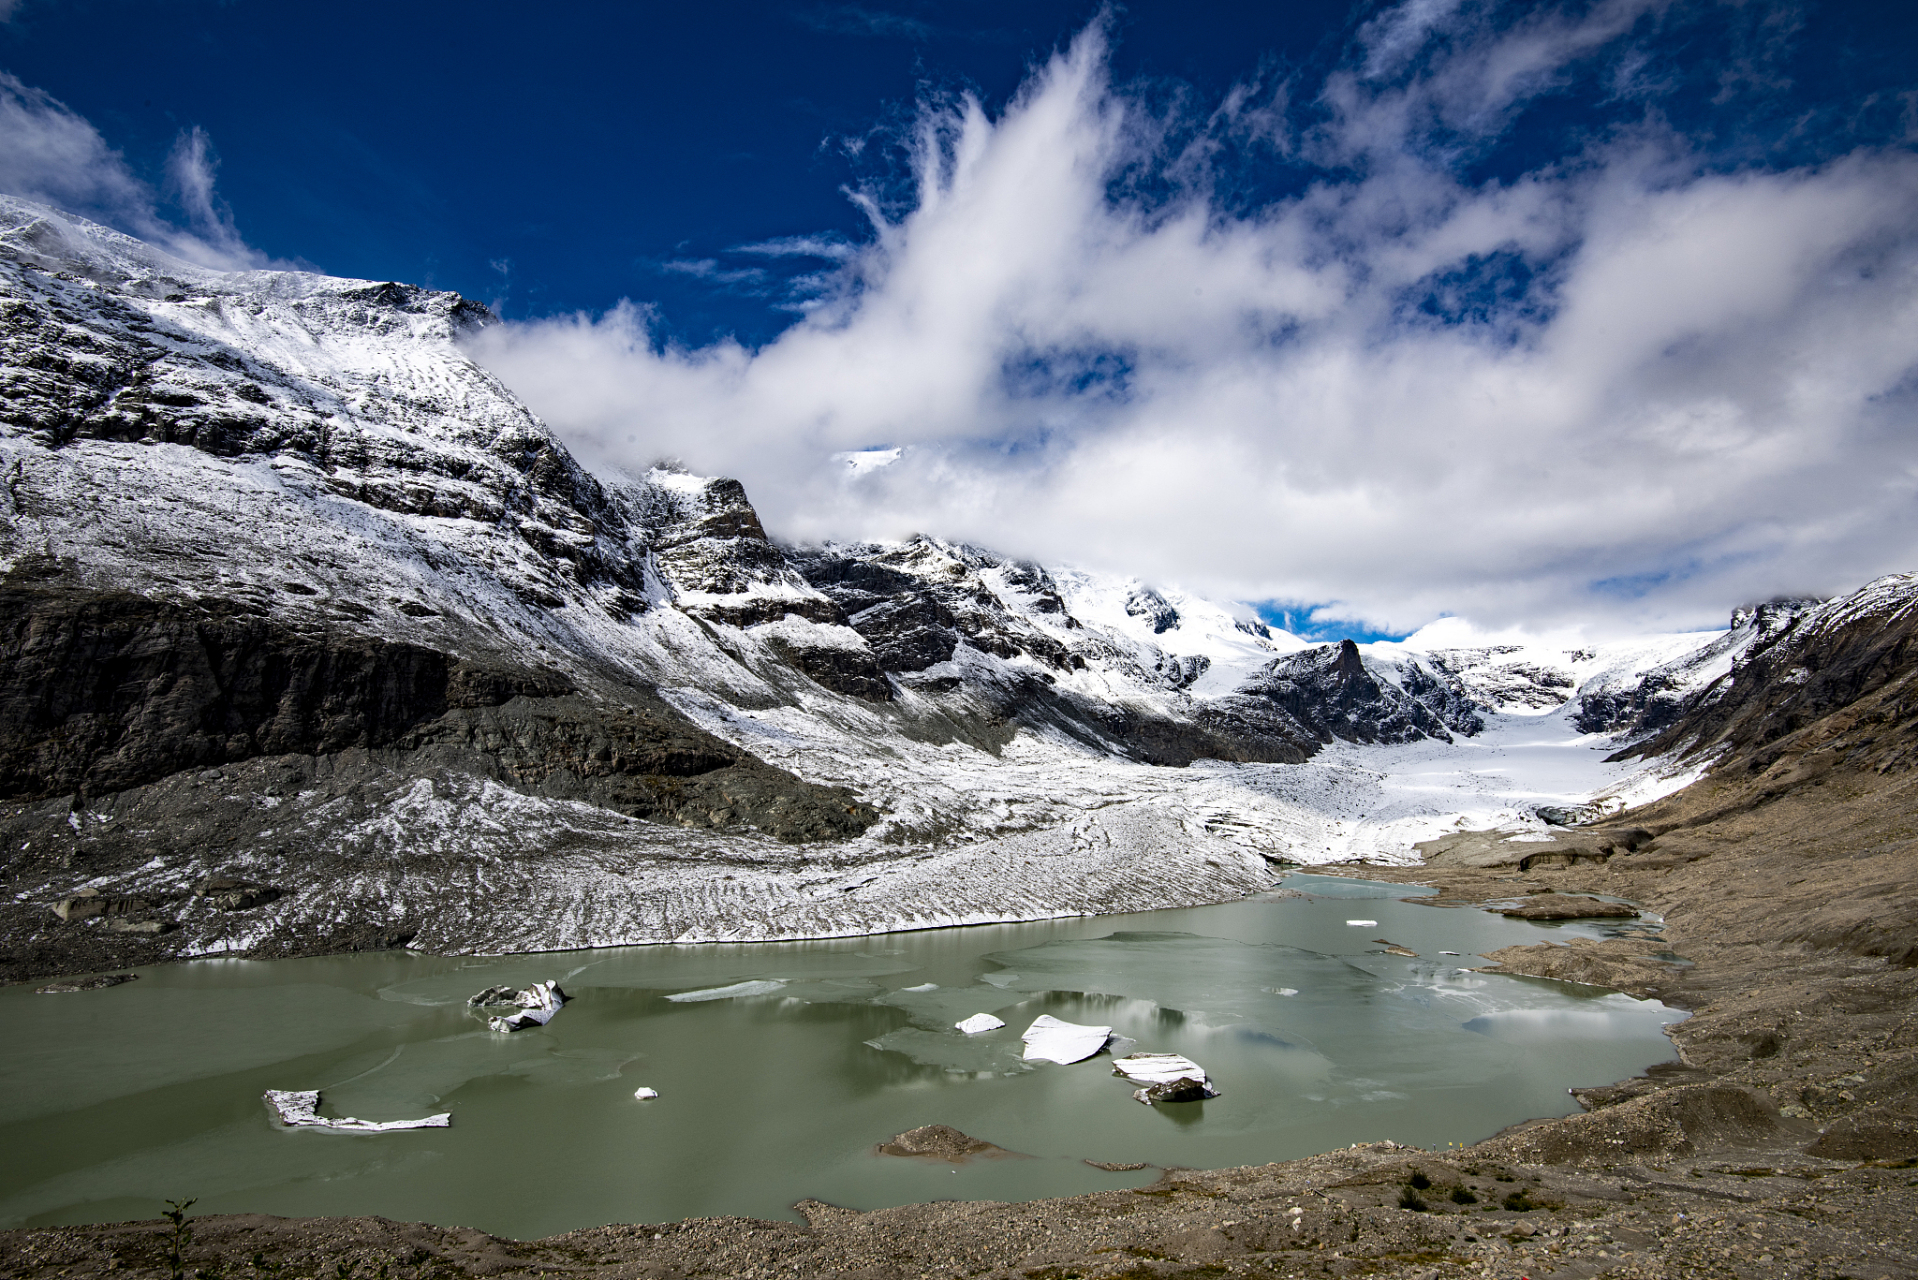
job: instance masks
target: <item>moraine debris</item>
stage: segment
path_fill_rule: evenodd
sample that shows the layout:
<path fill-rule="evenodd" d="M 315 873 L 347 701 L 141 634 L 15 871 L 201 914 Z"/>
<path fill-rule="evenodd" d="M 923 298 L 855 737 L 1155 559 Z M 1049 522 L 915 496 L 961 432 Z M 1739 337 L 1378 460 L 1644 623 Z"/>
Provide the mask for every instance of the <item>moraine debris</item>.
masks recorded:
<path fill-rule="evenodd" d="M 54 982 L 36 989 L 36 994 L 65 994 L 113 987 L 137 980 L 138 974 L 120 973 Z"/>

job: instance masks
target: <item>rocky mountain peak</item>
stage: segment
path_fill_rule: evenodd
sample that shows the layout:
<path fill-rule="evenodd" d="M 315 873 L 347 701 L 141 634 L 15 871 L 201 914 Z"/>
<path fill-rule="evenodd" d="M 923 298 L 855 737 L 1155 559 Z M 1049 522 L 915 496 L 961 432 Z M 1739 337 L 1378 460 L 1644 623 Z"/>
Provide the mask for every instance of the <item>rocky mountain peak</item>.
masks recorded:
<path fill-rule="evenodd" d="M 1353 640 L 1346 638 L 1341 641 L 1338 647 L 1336 661 L 1331 669 L 1334 676 L 1341 684 L 1349 687 L 1353 682 L 1367 680 L 1365 668 L 1357 646 Z M 1376 697 L 1376 686 L 1367 691 Z"/>

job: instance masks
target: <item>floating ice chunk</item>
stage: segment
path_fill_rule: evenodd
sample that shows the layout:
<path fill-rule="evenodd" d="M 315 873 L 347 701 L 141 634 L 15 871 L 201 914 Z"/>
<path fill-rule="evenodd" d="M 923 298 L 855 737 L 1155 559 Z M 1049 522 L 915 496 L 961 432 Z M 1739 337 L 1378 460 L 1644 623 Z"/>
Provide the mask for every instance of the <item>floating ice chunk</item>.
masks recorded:
<path fill-rule="evenodd" d="M 937 989 L 937 984 L 929 982 L 899 989 L 904 992 L 923 992 Z"/>
<path fill-rule="evenodd" d="M 1160 1084 L 1183 1078 L 1196 1079 L 1203 1082 L 1208 1078 L 1204 1069 L 1191 1060 L 1181 1055 L 1169 1053 L 1132 1053 L 1114 1060 L 1113 1073 L 1144 1084 Z"/>
<path fill-rule="evenodd" d="M 956 1028 L 969 1035 L 976 1034 L 1006 1026 L 1004 1021 L 990 1014 L 981 1012 L 971 1016 L 955 1024 Z"/>
<path fill-rule="evenodd" d="M 1379 921 L 1366 919 L 1349 919 L 1345 922 L 1347 926 L 1356 927 L 1376 927 Z"/>
<path fill-rule="evenodd" d="M 1450 956 L 1457 956 L 1461 954 L 1460 952 L 1448 950 L 1442 950 L 1438 954 Z"/>
<path fill-rule="evenodd" d="M 1090 1026 L 1065 1022 L 1048 1015 L 1040 1015 L 1021 1037 L 1027 1046 L 1022 1057 L 1029 1061 L 1050 1061 L 1063 1065 L 1081 1061 L 1100 1052 L 1111 1037 L 1111 1028 L 1107 1026 Z"/>
<path fill-rule="evenodd" d="M 756 980 L 737 983 L 725 987 L 676 993 L 665 997 L 668 1001 L 690 1003 L 770 994 L 787 986 L 786 980 Z"/>
<path fill-rule="evenodd" d="M 640 1087 L 635 1092 L 633 1096 L 638 1100 L 651 1100 L 660 1097 L 658 1091 L 649 1087 Z"/>
<path fill-rule="evenodd" d="M 351 1118 L 324 1118 L 317 1115 L 320 1091 L 287 1091 L 267 1090 L 264 1099 L 273 1107 L 282 1123 L 290 1127 L 315 1127 L 358 1132 L 371 1132 L 450 1127 L 451 1113 L 441 1113 L 420 1119 L 372 1122 Z"/>
<path fill-rule="evenodd" d="M 1264 992 L 1284 997 L 1296 996 L 1299 989 L 1287 987 L 1268 987 L 1262 989 Z"/>
<path fill-rule="evenodd" d="M 568 998 L 558 987 L 556 980 L 547 980 L 516 992 L 504 987 L 490 988 L 469 999 L 469 1005 L 479 1005 L 505 1003 L 510 995 L 510 1002 L 519 1008 L 518 1012 L 494 1017 L 488 1020 L 488 1027 L 495 1032 L 508 1033 L 532 1026 L 542 1026 L 550 1022 Z"/>

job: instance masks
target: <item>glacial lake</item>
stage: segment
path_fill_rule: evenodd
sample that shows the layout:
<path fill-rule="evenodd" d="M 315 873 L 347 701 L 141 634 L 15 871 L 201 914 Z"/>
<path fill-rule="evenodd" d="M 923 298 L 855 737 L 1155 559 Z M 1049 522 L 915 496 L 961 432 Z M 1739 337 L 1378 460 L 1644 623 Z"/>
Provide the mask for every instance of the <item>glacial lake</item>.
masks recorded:
<path fill-rule="evenodd" d="M 0 1063 L 0 1226 L 154 1218 L 167 1198 L 198 1197 L 195 1214 L 382 1215 L 531 1238 L 591 1225 L 726 1214 L 781 1218 L 803 1197 L 859 1208 L 944 1199 L 1025 1199 L 1148 1184 L 1159 1171 L 1101 1172 L 1084 1160 L 1203 1168 L 1263 1163 L 1381 1138 L 1430 1148 L 1474 1141 L 1523 1119 L 1575 1112 L 1568 1087 L 1607 1083 L 1676 1057 L 1661 1028 L 1685 1015 L 1660 1004 L 1547 981 L 1466 973 L 1474 954 L 1517 943 L 1619 932 L 1607 924 L 1540 925 L 1413 901 L 1408 887 L 1297 874 L 1284 882 L 1311 897 L 1262 896 L 1205 908 L 785 944 L 669 946 L 480 958 L 384 953 L 280 962 L 207 961 L 145 969 L 137 983 L 49 997 L 27 985 L 0 990 L 6 1045 Z M 1038 1014 L 1111 1026 L 1146 1050 L 1184 1053 L 1205 1067 L 1223 1096 L 1203 1103 L 1143 1107 L 1104 1055 L 1070 1066 L 1022 1063 L 1020 1034 Z M 496 1035 L 464 1003 L 481 988 L 549 978 L 574 997 L 547 1027 Z M 452 1127 L 377 1134 L 282 1128 L 261 1101 L 263 1090 L 322 1089 L 321 1114 L 385 1121 L 450 1111 Z M 890 1135 L 927 1123 L 949 1124 L 1026 1156 L 948 1164 L 873 1154 Z M 968 1038 L 950 1024 L 980 1011 L 1009 1025 Z M 1378 938 L 1420 953 L 1415 959 L 1385 952 Z"/>

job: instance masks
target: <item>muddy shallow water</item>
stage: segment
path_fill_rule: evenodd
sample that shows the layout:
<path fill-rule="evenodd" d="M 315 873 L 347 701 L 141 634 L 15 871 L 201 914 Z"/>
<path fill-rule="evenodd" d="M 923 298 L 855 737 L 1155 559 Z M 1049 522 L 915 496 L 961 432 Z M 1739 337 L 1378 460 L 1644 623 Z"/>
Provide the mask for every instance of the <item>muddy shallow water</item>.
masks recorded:
<path fill-rule="evenodd" d="M 486 958 L 385 953 L 281 962 L 211 961 L 155 968 L 123 987 L 56 996 L 0 989 L 7 1047 L 0 1052 L 0 1226 L 151 1218 L 164 1198 L 199 1197 L 195 1213 L 361 1214 L 466 1225 L 522 1239 L 600 1223 L 725 1214 L 783 1217 L 805 1196 L 861 1208 L 935 1199 L 1025 1199 L 1146 1183 L 1157 1172 L 1105 1173 L 1084 1160 L 1209 1167 L 1264 1163 L 1378 1138 L 1431 1147 L 1474 1141 L 1518 1120 L 1576 1111 L 1567 1087 L 1609 1082 L 1675 1056 L 1660 1028 L 1682 1015 L 1657 1003 L 1542 981 L 1463 972 L 1474 954 L 1513 944 L 1621 932 L 1615 924 L 1540 925 L 1402 900 L 1406 887 L 1294 875 L 1306 898 L 1263 897 L 1198 909 L 804 943 L 631 948 Z M 1206 1066 L 1223 1097 L 1156 1109 L 1136 1104 L 1104 1056 L 1066 1067 L 1021 1062 L 1019 1034 L 1039 1014 L 1111 1026 L 1146 1050 L 1178 1051 Z M 264 1089 L 322 1089 L 322 1114 L 387 1120 L 451 1111 L 451 1128 L 376 1134 L 281 1129 L 260 1100 Z M 556 977 L 573 999 L 546 1028 L 495 1035 L 464 1004 L 480 988 Z M 948 1124 L 1027 1156 L 949 1164 L 874 1155 L 875 1143 L 928 1122 Z M 950 1024 L 978 1011 L 1005 1019 L 1004 1029 L 967 1038 Z M 1420 954 L 1388 954 L 1381 939 Z"/>

